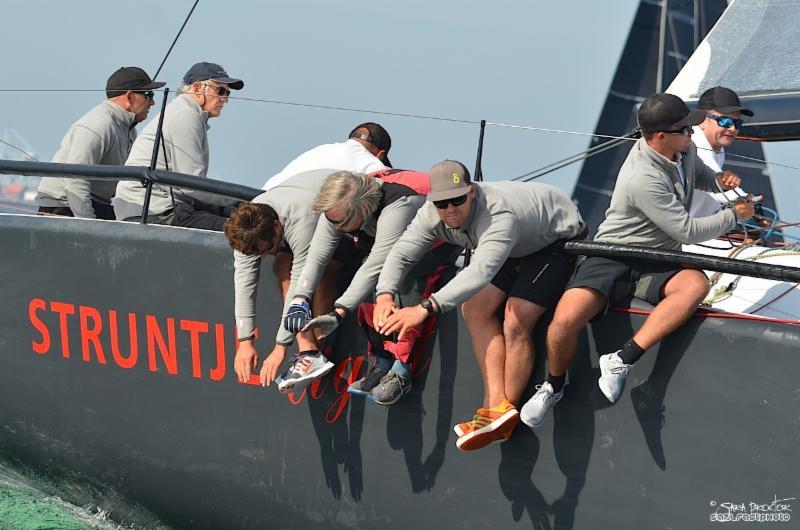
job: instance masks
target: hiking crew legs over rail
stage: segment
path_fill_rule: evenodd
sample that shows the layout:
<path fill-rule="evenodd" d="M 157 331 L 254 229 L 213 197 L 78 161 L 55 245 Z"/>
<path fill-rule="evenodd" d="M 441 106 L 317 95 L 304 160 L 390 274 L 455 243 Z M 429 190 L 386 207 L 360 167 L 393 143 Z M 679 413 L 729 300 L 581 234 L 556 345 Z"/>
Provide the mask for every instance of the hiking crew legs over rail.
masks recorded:
<path fill-rule="evenodd" d="M 636 117 L 644 135 L 633 146 L 620 171 L 605 220 L 598 229 L 596 241 L 678 250 L 680 245 L 706 241 L 732 230 L 738 221 L 754 216 L 753 201 L 741 200 L 733 208 L 721 210 L 707 217 L 691 218 L 688 213 L 695 188 L 710 189 L 715 182 L 723 189 L 731 189 L 740 183 L 735 175 L 714 172 L 701 161 L 691 140 L 692 127 L 703 121 L 706 110 L 690 110 L 682 100 L 670 94 L 656 94 L 643 102 Z M 617 351 L 600 356 L 599 388 L 612 404 L 620 398 L 629 369 L 643 353 L 682 325 L 695 311 L 708 292 L 709 282 L 701 271 L 681 268 L 672 264 L 655 265 L 598 257 L 589 257 L 579 265 L 556 309 L 553 320 L 547 332 L 548 376 L 522 410 L 522 420 L 531 427 L 542 425 L 548 410 L 563 396 L 563 380 L 577 348 L 577 337 L 585 325 L 612 303 L 630 293 L 656 307 L 640 329 Z"/>
<path fill-rule="evenodd" d="M 447 160 L 435 165 L 430 172 L 431 188 L 427 201 L 388 256 L 376 286 L 377 305 L 374 315 L 374 327 L 384 335 L 397 331 L 400 337 L 431 315 L 451 310 L 461 304 L 484 382 L 484 401 L 472 420 L 456 425 L 457 447 L 466 451 L 480 448 L 494 441 L 508 439 L 518 421 L 518 405 L 532 373 L 534 360 L 531 332 L 539 317 L 555 305 L 572 271 L 575 258 L 556 252 L 551 245 L 582 235 L 583 224 L 577 209 L 570 199 L 555 187 L 546 184 L 509 182 L 471 183 L 468 170 L 459 162 Z M 405 273 L 426 254 L 431 244 L 439 239 L 474 252 L 470 264 L 453 279 L 417 306 L 398 309 L 393 297 Z M 505 307 L 505 318 L 502 325 L 496 311 Z"/>

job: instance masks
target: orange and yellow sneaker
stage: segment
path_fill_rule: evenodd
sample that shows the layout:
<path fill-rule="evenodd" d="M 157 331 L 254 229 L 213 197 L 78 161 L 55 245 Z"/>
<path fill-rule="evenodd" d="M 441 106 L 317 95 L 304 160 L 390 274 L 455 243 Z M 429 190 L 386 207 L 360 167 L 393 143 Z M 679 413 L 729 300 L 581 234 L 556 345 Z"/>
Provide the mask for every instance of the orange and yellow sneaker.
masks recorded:
<path fill-rule="evenodd" d="M 455 434 L 460 437 L 467 433 L 472 431 L 473 427 L 473 421 L 481 411 L 486 409 L 478 409 L 475 416 L 470 421 L 457 424 L 453 427 Z"/>
<path fill-rule="evenodd" d="M 462 423 L 455 426 L 454 430 L 457 434 L 462 431 L 455 445 L 462 451 L 478 450 L 495 441 L 508 439 L 519 421 L 519 414 L 517 410 L 508 400 L 504 399 L 498 407 L 478 409 L 472 422 Z"/>

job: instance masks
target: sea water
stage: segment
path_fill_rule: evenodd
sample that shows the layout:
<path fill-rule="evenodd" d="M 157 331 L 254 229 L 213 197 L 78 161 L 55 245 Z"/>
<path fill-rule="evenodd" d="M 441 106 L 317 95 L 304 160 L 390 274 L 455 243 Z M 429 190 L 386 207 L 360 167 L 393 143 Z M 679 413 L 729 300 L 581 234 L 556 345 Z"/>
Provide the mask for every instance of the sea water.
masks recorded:
<path fill-rule="evenodd" d="M 46 492 L 49 488 L 42 480 L 26 476 L 6 465 L 0 464 L 0 530 L 81 530 L 88 529 L 111 530 L 139 530 L 148 529 L 169 530 L 166 526 L 154 521 L 145 525 L 124 522 L 125 517 L 121 517 L 92 505 L 78 506 L 65 501 L 58 496 Z"/>

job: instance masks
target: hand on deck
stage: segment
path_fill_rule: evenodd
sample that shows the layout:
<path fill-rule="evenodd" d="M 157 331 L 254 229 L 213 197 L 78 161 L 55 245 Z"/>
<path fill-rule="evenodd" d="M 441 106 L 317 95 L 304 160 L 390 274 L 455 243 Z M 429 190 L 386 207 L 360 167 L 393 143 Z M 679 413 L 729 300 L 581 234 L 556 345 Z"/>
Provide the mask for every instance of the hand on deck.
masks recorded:
<path fill-rule="evenodd" d="M 717 176 L 717 181 L 720 187 L 723 191 L 727 191 L 738 187 L 741 183 L 741 177 L 730 171 L 726 171 L 721 174 Z"/>
<path fill-rule="evenodd" d="M 278 371 L 285 357 L 287 346 L 279 344 L 276 344 L 273 350 L 264 361 L 259 376 L 261 386 L 270 386 L 271 382 L 275 380 Z"/>
<path fill-rule="evenodd" d="M 251 339 L 239 342 L 234 361 L 234 369 L 240 383 L 249 381 L 252 371 L 256 368 L 258 360 L 258 355 Z"/>
<path fill-rule="evenodd" d="M 386 319 L 383 325 L 377 330 L 384 335 L 389 335 L 394 332 L 399 331 L 397 340 L 402 340 L 407 330 L 422 323 L 429 315 L 427 310 L 420 305 L 394 310 L 392 314 Z"/>
<path fill-rule="evenodd" d="M 373 312 L 373 329 L 380 331 L 389 316 L 396 311 L 396 306 L 394 300 L 394 296 L 391 294 L 385 293 L 377 296 L 375 308 Z"/>

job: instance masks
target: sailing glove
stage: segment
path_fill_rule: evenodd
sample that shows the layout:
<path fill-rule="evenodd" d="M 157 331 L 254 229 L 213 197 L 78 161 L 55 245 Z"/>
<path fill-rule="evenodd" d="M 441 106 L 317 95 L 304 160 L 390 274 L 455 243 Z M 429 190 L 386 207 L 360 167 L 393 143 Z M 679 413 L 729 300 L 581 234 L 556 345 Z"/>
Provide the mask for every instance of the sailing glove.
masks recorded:
<path fill-rule="evenodd" d="M 313 328 L 319 329 L 322 333 L 322 337 L 326 337 L 333 333 L 338 328 L 343 318 L 334 310 L 327 314 L 316 317 L 309 321 L 303 329 L 303 332 Z"/>
<path fill-rule="evenodd" d="M 284 327 L 288 332 L 297 333 L 303 329 L 311 318 L 312 314 L 308 301 L 304 299 L 298 298 L 291 303 L 284 318 Z"/>

